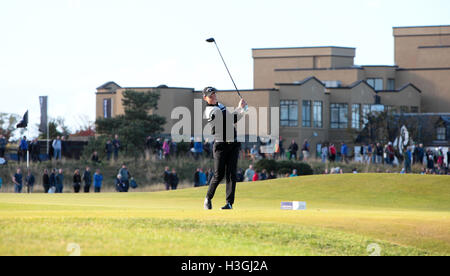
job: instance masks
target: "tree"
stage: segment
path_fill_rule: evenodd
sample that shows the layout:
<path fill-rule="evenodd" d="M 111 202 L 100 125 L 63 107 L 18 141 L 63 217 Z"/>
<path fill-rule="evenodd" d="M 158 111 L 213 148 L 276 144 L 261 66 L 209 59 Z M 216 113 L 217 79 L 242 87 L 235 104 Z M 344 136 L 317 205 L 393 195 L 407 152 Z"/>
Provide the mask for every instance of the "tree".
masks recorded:
<path fill-rule="evenodd" d="M 50 139 L 56 139 L 58 135 L 59 136 L 67 136 L 71 134 L 69 127 L 65 125 L 65 119 L 61 117 L 59 117 L 55 119 L 51 119 L 48 124 L 49 138 Z M 42 132 L 39 136 L 40 139 L 47 139 L 47 134 L 46 132 Z"/>
<path fill-rule="evenodd" d="M 8 142 L 9 140 L 13 135 L 14 137 L 14 133 L 17 129 L 16 130 L 16 125 L 19 121 L 21 118 L 20 116 L 16 114 L 0 113 L 0 134 L 4 136 Z M 24 131 L 25 130 L 20 129 L 22 135 Z"/>
<path fill-rule="evenodd" d="M 149 91 L 143 92 L 139 92 L 131 90 L 126 90 L 123 94 L 123 98 L 122 102 L 124 107 L 125 113 L 124 115 L 120 115 L 113 118 L 100 118 L 96 120 L 97 132 L 102 135 L 106 135 L 111 137 L 118 133 L 119 136 L 126 155 L 137 157 L 145 151 L 145 140 L 147 136 L 157 134 L 161 132 L 166 121 L 164 117 L 154 114 L 154 111 L 157 110 L 157 105 L 159 98 L 159 93 Z"/>

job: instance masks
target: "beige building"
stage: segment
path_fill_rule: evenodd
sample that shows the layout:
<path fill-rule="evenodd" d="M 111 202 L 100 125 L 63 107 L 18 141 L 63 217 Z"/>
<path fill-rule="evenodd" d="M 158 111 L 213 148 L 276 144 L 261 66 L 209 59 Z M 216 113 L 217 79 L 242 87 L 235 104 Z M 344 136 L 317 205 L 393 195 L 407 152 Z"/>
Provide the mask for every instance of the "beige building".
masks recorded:
<path fill-rule="evenodd" d="M 353 141 L 352 130 L 360 130 L 364 125 L 365 115 L 369 113 L 384 110 L 407 113 L 446 113 L 450 112 L 450 26 L 430 26 L 426 27 L 396 27 L 393 32 L 395 40 L 395 66 L 358 66 L 354 64 L 355 48 L 337 47 L 313 47 L 253 49 L 254 71 L 254 89 L 241 91 L 250 106 L 259 107 L 280 107 L 280 134 L 286 142 L 294 139 L 300 144 L 306 139 L 310 140 L 313 151 L 319 143 L 347 141 L 350 145 Z M 112 81 L 97 88 L 96 117 L 109 117 L 123 114 L 122 93 L 129 88 L 138 91 L 158 91 L 160 95 L 157 113 L 167 118 L 164 134 L 169 134 L 172 127 L 177 121 L 170 118 L 172 108 L 183 106 L 194 112 L 194 99 L 201 99 L 201 92 L 190 88 L 155 87 L 123 88 Z M 238 97 L 234 91 L 220 91 L 218 95 L 221 102 L 231 107 L 237 103 Z M 448 141 L 450 134 L 445 134 Z"/>

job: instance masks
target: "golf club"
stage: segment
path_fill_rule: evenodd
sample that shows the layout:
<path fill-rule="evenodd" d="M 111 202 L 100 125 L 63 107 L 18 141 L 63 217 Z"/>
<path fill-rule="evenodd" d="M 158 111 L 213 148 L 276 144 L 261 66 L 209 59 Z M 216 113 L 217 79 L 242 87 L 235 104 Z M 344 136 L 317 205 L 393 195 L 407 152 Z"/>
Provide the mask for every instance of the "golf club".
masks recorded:
<path fill-rule="evenodd" d="M 210 38 L 206 40 L 209 43 L 214 43 L 223 62 L 232 82 L 234 86 L 236 91 L 241 99 L 243 99 L 243 98 L 240 93 L 239 89 L 238 89 L 230 72 L 223 57 L 219 48 L 214 38 Z M 248 109 L 248 104 L 245 105 L 244 109 L 246 112 Z"/>

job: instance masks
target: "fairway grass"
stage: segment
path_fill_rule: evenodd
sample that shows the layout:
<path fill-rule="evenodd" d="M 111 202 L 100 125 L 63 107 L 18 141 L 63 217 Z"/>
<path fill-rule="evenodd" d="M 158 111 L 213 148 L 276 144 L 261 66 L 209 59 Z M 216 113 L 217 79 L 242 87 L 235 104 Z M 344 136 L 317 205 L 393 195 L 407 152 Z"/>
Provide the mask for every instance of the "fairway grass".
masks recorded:
<path fill-rule="evenodd" d="M 72 243 L 78 244 L 83 255 L 367 255 L 371 254 L 366 248 L 372 243 L 378 244 L 381 255 L 450 255 L 450 178 L 446 176 L 431 176 L 388 174 L 350 174 L 342 175 L 311 176 L 238 184 L 235 209 L 231 211 L 218 210 L 224 203 L 224 185 L 219 186 L 213 203 L 214 211 L 203 210 L 203 200 L 206 193 L 206 187 L 154 193 L 56 194 L 0 194 L 0 255 L 68 255 L 67 246 Z M 280 202 L 290 200 L 307 201 L 307 211 L 280 211 Z"/>

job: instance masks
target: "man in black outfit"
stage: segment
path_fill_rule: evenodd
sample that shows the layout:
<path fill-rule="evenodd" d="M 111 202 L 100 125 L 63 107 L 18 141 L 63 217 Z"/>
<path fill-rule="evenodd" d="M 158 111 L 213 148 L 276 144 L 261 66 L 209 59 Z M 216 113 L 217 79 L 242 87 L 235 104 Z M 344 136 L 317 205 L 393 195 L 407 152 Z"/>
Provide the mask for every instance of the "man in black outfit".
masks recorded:
<path fill-rule="evenodd" d="M 209 187 L 204 204 L 204 208 L 208 210 L 212 209 L 212 201 L 217 187 L 224 177 L 226 178 L 226 205 L 221 209 L 231 209 L 235 199 L 236 179 L 237 164 L 241 145 L 237 140 L 236 130 L 234 124 L 242 117 L 246 103 L 242 98 L 239 103 L 239 107 L 232 113 L 228 111 L 224 105 L 218 103 L 216 96 L 216 89 L 212 87 L 206 87 L 203 91 L 203 98 L 207 104 L 205 111 L 206 118 L 212 125 L 212 132 L 215 142 L 213 147 L 214 165 L 214 175 Z"/>

